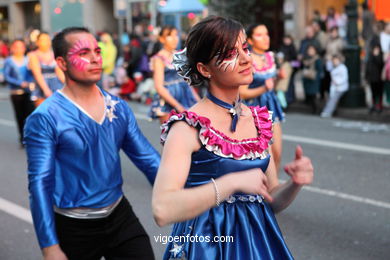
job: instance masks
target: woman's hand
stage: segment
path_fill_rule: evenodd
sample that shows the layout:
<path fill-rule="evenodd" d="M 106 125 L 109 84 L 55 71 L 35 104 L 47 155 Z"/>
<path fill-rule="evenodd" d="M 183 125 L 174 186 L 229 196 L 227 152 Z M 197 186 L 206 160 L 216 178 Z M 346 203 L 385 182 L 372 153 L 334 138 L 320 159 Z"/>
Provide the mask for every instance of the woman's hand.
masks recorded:
<path fill-rule="evenodd" d="M 297 146 L 296 148 L 295 155 L 295 159 L 291 162 L 286 165 L 285 165 L 284 169 L 289 176 L 290 176 L 293 183 L 300 186 L 311 184 L 313 180 L 313 166 L 310 159 L 309 158 L 304 156 L 303 153 L 301 146 Z"/>
<path fill-rule="evenodd" d="M 272 78 L 268 78 L 270 79 L 265 80 L 265 85 L 268 91 L 270 91 L 274 89 L 274 79 Z"/>
<path fill-rule="evenodd" d="M 266 175 L 262 171 L 262 170 L 258 168 L 253 168 L 255 169 L 251 169 L 243 171 L 232 173 L 232 184 L 235 185 L 235 190 L 243 193 L 250 194 L 258 194 L 263 196 L 268 202 L 272 202 L 272 198 L 268 191 L 268 184 Z"/>

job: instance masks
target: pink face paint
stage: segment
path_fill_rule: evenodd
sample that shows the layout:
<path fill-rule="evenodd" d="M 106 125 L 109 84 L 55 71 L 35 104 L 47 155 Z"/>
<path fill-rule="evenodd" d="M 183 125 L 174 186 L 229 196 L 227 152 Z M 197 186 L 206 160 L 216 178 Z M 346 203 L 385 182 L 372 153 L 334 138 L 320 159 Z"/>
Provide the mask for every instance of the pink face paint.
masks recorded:
<path fill-rule="evenodd" d="M 231 72 L 232 71 L 233 71 L 236 65 L 239 55 L 238 51 L 235 49 L 230 52 L 232 53 L 227 55 L 229 56 L 221 62 L 218 62 L 217 66 L 222 70 L 226 72 L 229 67 L 232 66 Z"/>
<path fill-rule="evenodd" d="M 90 52 L 95 52 L 96 48 L 98 48 L 97 42 L 95 40 L 92 44 L 90 41 L 86 40 L 78 40 L 74 45 L 68 52 L 68 56 L 71 63 L 76 69 L 81 71 L 85 70 L 87 65 L 91 63 L 90 59 L 86 57 L 82 57 L 81 54 Z M 98 57 L 95 58 L 97 62 L 100 66 L 102 63 L 102 58 L 99 50 Z"/>

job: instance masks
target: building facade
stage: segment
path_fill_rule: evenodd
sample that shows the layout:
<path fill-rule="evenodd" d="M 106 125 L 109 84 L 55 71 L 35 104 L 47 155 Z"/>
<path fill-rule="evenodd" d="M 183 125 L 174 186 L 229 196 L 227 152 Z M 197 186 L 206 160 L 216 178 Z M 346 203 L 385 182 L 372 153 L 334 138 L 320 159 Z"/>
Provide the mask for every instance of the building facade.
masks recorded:
<path fill-rule="evenodd" d="M 25 0 L 0 0 L 0 38 L 12 39 L 25 37 L 30 32 L 34 29 L 48 32 L 52 34 L 60 30 L 65 27 L 72 26 L 86 26 L 94 33 L 102 31 L 116 32 L 118 27 L 118 23 L 114 16 L 114 0 L 41 0 L 37 1 Z"/>

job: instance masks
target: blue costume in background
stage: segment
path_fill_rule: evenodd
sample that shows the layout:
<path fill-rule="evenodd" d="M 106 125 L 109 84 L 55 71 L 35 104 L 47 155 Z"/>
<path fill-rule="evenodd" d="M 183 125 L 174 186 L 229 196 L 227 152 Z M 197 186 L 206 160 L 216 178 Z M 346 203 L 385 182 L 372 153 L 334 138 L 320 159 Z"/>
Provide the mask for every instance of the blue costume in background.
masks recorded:
<path fill-rule="evenodd" d="M 178 236 L 182 240 L 169 243 L 163 259 L 189 259 L 193 260 L 204 259 L 223 260 L 227 259 L 244 260 L 294 259 L 286 245 L 272 210 L 266 201 L 259 195 L 241 194 L 234 194 L 218 206 L 210 209 L 192 219 L 174 224 L 171 236 Z M 166 140 L 170 128 L 175 122 L 182 121 L 199 130 L 199 139 L 202 145 L 200 149 L 192 154 L 190 171 L 185 186 L 187 188 L 199 186 L 211 182 L 211 178 L 217 178 L 232 172 L 258 168 L 265 172 L 271 159 L 268 150 L 268 144 L 272 137 L 272 125 L 270 114 L 266 108 L 251 107 L 252 112 L 259 137 L 242 140 L 235 140 L 228 137 L 223 133 L 212 127 L 208 118 L 200 116 L 192 112 L 174 113 L 167 122 L 162 125 L 162 143 Z M 216 236 L 224 237 L 229 236 L 233 239 L 226 243 L 213 241 Z M 198 241 L 189 241 L 190 235 L 193 240 L 198 236 Z"/>
<path fill-rule="evenodd" d="M 53 93 L 62 88 L 63 87 L 63 83 L 59 80 L 55 72 L 55 69 L 57 65 L 55 60 L 53 58 L 53 61 L 49 64 L 45 64 L 40 60 L 39 60 L 40 64 L 41 68 L 41 72 L 43 76 L 45 81 Z M 39 98 L 45 98 L 45 96 L 39 86 L 37 85 L 36 89 L 32 92 L 32 96 L 33 100 L 35 100 Z"/>
<path fill-rule="evenodd" d="M 10 91 L 10 96 L 14 111 L 18 127 L 19 135 L 20 136 L 19 140 L 22 146 L 23 138 L 23 132 L 24 124 L 26 119 L 33 111 L 35 107 L 31 100 L 31 91 L 30 86 L 34 86 L 34 79 L 30 70 L 28 67 L 29 59 L 25 56 L 20 64 L 14 60 L 14 56 L 10 56 L 5 60 L 4 67 L 4 77 L 8 87 Z M 22 87 L 23 82 L 29 83 L 27 87 Z"/>
<path fill-rule="evenodd" d="M 57 91 L 36 109 L 28 119 L 25 128 L 25 142 L 28 159 L 28 172 L 31 210 L 39 242 L 42 248 L 53 245 L 58 243 L 54 218 L 53 206 L 61 209 L 76 208 L 101 208 L 111 205 L 123 196 L 122 185 L 122 178 L 119 152 L 121 148 L 132 161 L 146 176 L 151 184 L 153 183 L 160 161 L 160 156 L 140 131 L 133 113 L 125 102 L 102 91 L 105 98 L 106 112 L 101 121 L 97 122 L 61 92 Z"/>
<path fill-rule="evenodd" d="M 266 106 L 269 110 L 273 112 L 273 121 L 276 122 L 283 121 L 285 117 L 282 109 L 278 99 L 277 98 L 274 90 L 265 92 L 261 95 L 251 99 L 245 100 L 245 103 L 250 106 Z M 265 81 L 270 78 L 275 78 L 277 71 L 273 53 L 271 52 L 267 52 L 263 55 L 265 64 L 262 68 L 258 68 L 254 62 L 254 69 L 255 71 L 253 75 L 253 82 L 248 86 L 251 88 L 265 87 Z"/>
<path fill-rule="evenodd" d="M 168 89 L 169 93 L 185 108 L 187 109 L 194 105 L 197 102 L 192 91 L 192 89 L 184 79 L 178 75 L 172 64 L 168 61 L 163 56 L 159 55 L 155 55 L 154 58 L 160 59 L 164 62 L 165 66 L 164 73 L 164 87 Z M 157 94 L 156 94 L 153 100 L 149 114 L 150 118 L 157 118 L 163 115 L 168 114 L 175 109 Z"/>

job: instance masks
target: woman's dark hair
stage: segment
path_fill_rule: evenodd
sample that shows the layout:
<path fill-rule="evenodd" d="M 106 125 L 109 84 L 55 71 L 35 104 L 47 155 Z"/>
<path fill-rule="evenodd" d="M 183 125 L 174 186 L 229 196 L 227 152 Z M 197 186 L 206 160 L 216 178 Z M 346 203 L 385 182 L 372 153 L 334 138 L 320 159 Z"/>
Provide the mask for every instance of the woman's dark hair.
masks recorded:
<path fill-rule="evenodd" d="M 246 34 L 248 39 L 252 39 L 253 38 L 253 34 L 255 29 L 256 28 L 260 26 L 263 26 L 267 28 L 265 24 L 263 24 L 259 23 L 261 24 L 253 24 L 248 27 L 246 31 Z"/>
<path fill-rule="evenodd" d="M 83 27 L 69 27 L 67 28 L 66 28 L 60 32 L 53 38 L 52 42 L 52 46 L 55 58 L 60 57 L 66 57 L 67 53 L 69 49 L 69 45 L 65 38 L 68 35 L 74 33 L 90 33 L 90 32 L 87 28 Z"/>
<path fill-rule="evenodd" d="M 197 63 L 200 62 L 207 65 L 214 57 L 217 57 L 217 62 L 223 61 L 228 55 L 228 51 L 234 48 L 241 31 L 243 33 L 243 26 L 238 22 L 234 20 L 217 16 L 211 16 L 204 19 L 192 27 L 189 33 L 186 42 L 187 54 L 188 61 L 191 71 L 191 77 L 193 80 L 194 85 L 199 85 L 206 79 L 197 71 Z"/>
<path fill-rule="evenodd" d="M 26 45 L 25 41 L 24 40 L 20 38 L 17 38 L 13 40 L 12 41 L 10 45 L 11 47 L 14 43 L 18 42 L 21 42 Z"/>
<path fill-rule="evenodd" d="M 167 36 L 171 34 L 173 32 L 171 31 L 178 30 L 173 26 L 171 25 L 167 25 L 163 27 L 162 28 L 159 34 L 160 38 L 161 36 L 165 36 L 166 35 Z"/>

